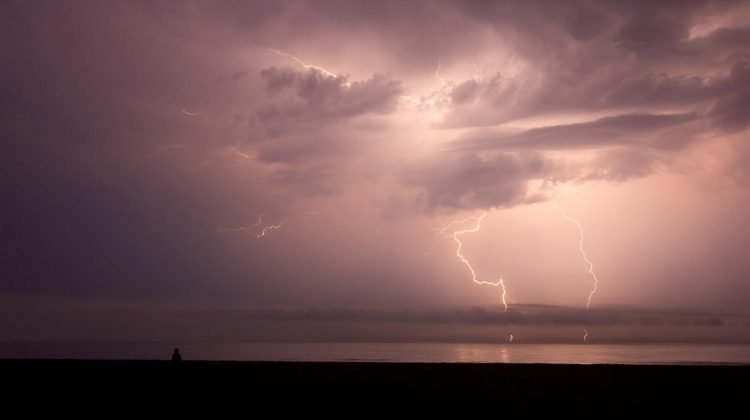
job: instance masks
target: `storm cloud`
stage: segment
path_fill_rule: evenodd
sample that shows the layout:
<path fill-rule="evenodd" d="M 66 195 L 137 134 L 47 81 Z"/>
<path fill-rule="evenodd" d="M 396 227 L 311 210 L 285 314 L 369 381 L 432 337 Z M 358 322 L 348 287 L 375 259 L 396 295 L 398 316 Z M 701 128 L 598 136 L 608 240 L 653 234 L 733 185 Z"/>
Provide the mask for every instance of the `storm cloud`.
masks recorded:
<path fill-rule="evenodd" d="M 557 308 L 581 306 L 591 285 L 580 257 L 578 230 L 550 207 L 555 199 L 582 223 L 587 249 L 601 277 L 600 303 L 707 311 L 695 323 L 746 310 L 750 301 L 747 209 L 750 180 L 750 7 L 742 1 L 659 2 L 577 1 L 546 2 L 424 1 L 192 1 L 181 2 L 7 1 L 0 5 L 0 91 L 0 198 L 0 293 L 5 301 L 70 299 L 99 307 L 172 305 L 193 308 L 284 308 L 246 310 L 235 322 L 351 321 L 518 325 L 546 322 L 563 327 L 578 323 L 627 328 L 644 325 L 648 314 L 542 312 L 461 310 L 448 313 L 434 308 L 493 308 L 499 297 L 496 288 L 477 286 L 456 253 L 456 238 L 438 226 L 488 213 L 481 230 L 462 235 L 465 254 L 482 280 L 505 276 L 514 305 L 543 304 Z M 32 304 L 18 306 L 19 319 L 38 310 Z M 425 311 L 390 312 L 383 307 L 424 307 Z M 266 225 L 281 226 L 260 238 L 255 233 Z"/>

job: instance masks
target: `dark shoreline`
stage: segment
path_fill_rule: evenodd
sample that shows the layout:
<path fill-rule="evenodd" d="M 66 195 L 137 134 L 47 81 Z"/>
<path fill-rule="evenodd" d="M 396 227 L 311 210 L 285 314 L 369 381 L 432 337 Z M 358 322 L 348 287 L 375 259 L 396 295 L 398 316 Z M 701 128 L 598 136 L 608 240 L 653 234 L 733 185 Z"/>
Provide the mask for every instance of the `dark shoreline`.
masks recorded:
<path fill-rule="evenodd" d="M 743 404 L 747 398 L 750 381 L 750 366 L 722 365 L 589 365 L 338 362 L 250 362 L 186 361 L 177 363 L 163 361 L 42 360 L 0 359 L 0 370 L 5 384 L 13 384 L 9 400 L 43 396 L 45 400 L 88 397 L 111 402 L 123 398 L 160 405 L 162 397 L 194 399 L 198 401 L 243 401 L 249 398 L 259 404 L 268 404 L 286 395 L 294 395 L 294 403 L 324 401 L 334 398 L 350 401 L 408 404 L 432 402 L 454 404 L 463 401 L 490 403 L 502 402 L 522 405 L 558 401 L 568 404 L 581 403 L 616 403 L 633 402 L 663 405 L 669 403 L 709 405 L 719 403 L 725 407 Z"/>

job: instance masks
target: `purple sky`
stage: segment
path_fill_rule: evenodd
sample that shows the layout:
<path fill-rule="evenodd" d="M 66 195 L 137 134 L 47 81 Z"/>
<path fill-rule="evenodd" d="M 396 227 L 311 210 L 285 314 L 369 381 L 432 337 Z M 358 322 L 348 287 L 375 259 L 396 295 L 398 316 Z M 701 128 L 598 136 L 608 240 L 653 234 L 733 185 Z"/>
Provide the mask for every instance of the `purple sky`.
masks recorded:
<path fill-rule="evenodd" d="M 0 3 L 0 138 L 0 340 L 56 339 L 389 340 L 504 341 L 510 332 L 525 341 L 578 341 L 584 325 L 598 341 L 750 341 L 750 129 L 750 3 L 728 1 L 621 2 L 617 1 L 277 1 L 133 1 L 7 1 Z M 585 307 L 594 282 L 581 250 L 578 226 L 554 207 L 555 202 L 584 229 L 583 248 L 599 281 L 589 311 Z M 473 283 L 469 264 L 480 281 L 504 280 L 509 308 L 505 313 L 500 288 Z"/>

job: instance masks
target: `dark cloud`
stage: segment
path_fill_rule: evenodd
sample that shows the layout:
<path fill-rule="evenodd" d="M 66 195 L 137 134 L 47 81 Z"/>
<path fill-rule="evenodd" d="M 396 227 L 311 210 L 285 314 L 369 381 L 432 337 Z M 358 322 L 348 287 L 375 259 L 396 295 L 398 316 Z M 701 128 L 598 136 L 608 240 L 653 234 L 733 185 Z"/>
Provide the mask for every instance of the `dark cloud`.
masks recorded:
<path fill-rule="evenodd" d="M 466 209 L 500 207 L 508 207 L 520 204 L 533 202 L 542 198 L 530 191 L 528 184 L 531 180 L 543 180 L 552 175 L 555 168 L 554 164 L 540 154 L 532 152 L 518 152 L 516 153 L 499 153 L 490 158 L 484 158 L 477 154 L 465 153 L 449 155 L 443 159 L 435 160 L 418 168 L 410 168 L 403 171 L 402 178 L 407 185 L 423 187 L 425 192 L 418 199 L 419 206 L 430 211 L 438 209 Z"/>
<path fill-rule="evenodd" d="M 747 76 L 741 77 L 732 70 L 750 51 L 747 43 L 742 43 L 745 27 L 731 28 L 719 27 L 701 36 L 691 37 L 691 29 L 705 21 L 707 12 L 722 16 L 729 13 L 748 14 L 736 4 L 706 2 L 663 4 L 656 10 L 644 5 L 603 2 L 567 2 L 548 7 L 531 2 L 521 4 L 507 3 L 469 2 L 455 7 L 480 22 L 492 21 L 494 30 L 501 39 L 511 39 L 512 50 L 521 66 L 518 75 L 511 70 L 477 82 L 457 84 L 454 90 L 454 111 L 447 116 L 446 124 L 450 126 L 467 126 L 498 124 L 542 113 L 572 112 L 640 107 L 650 112 L 661 106 L 701 107 L 747 84 Z M 589 25 L 604 23 L 603 28 L 591 29 L 584 24 L 574 26 L 597 36 L 570 36 L 569 21 L 588 20 Z"/>
<path fill-rule="evenodd" d="M 738 81 L 729 86 L 731 93 L 723 97 L 715 102 L 709 112 L 709 116 L 716 127 L 723 131 L 738 131 L 747 127 L 750 122 L 750 118 L 745 111 L 750 103 L 750 59 L 744 59 L 735 63 L 730 74 L 730 79 Z"/>
<path fill-rule="evenodd" d="M 358 308 L 347 307 L 293 308 L 265 307 L 232 310 L 233 315 L 247 320 L 290 321 L 308 320 L 314 321 L 353 322 L 387 322 L 408 323 L 488 325 L 567 325 L 571 326 L 618 325 L 649 325 L 691 326 L 702 325 L 720 327 L 745 318 L 730 315 L 720 316 L 705 313 L 673 312 L 631 308 L 608 308 L 589 310 L 579 308 L 533 305 L 517 305 L 508 311 L 498 308 L 481 307 L 440 309 Z"/>
<path fill-rule="evenodd" d="M 681 7 L 674 3 L 662 8 L 654 10 L 643 5 L 636 6 L 631 10 L 622 12 L 624 21 L 614 37 L 614 41 L 619 47 L 633 51 L 639 54 L 647 54 L 659 49 L 668 48 L 678 43 L 688 36 L 690 27 L 692 14 L 697 12 L 702 8 L 694 4 L 689 7 Z"/>
<path fill-rule="evenodd" d="M 474 80 L 468 80 L 459 84 L 452 89 L 450 96 L 452 103 L 458 105 L 469 102 L 473 101 L 478 93 L 480 84 Z"/>
<path fill-rule="evenodd" d="M 658 158 L 652 153 L 646 150 L 635 150 L 631 148 L 614 148 L 616 149 L 602 151 L 593 159 L 589 162 L 588 167 L 580 177 L 583 180 L 605 180 L 622 182 L 636 178 L 640 178 L 651 174 L 657 165 Z"/>
<path fill-rule="evenodd" d="M 289 92 L 277 105 L 261 107 L 257 112 L 264 124 L 288 124 L 292 120 L 314 120 L 318 123 L 333 122 L 371 113 L 384 114 L 392 112 L 402 91 L 401 83 L 376 74 L 367 80 L 350 82 L 344 77 L 332 77 L 318 70 L 298 71 L 273 67 L 261 70 L 261 75 L 266 84 L 266 91 L 272 99 Z"/>
<path fill-rule="evenodd" d="M 646 176 L 701 139 L 712 137 L 716 132 L 733 132 L 745 129 L 748 123 L 744 112 L 748 86 L 747 57 L 750 44 L 743 43 L 747 26 L 724 27 L 720 24 L 695 35 L 696 28 L 711 21 L 720 21 L 728 16 L 750 16 L 738 3 L 678 2 L 664 4 L 655 10 L 644 3 L 582 2 L 573 1 L 543 8 L 535 2 L 513 3 L 470 2 L 451 5 L 471 19 L 491 26 L 501 39 L 510 40 L 513 59 L 507 71 L 450 84 L 449 102 L 441 128 L 475 128 L 456 137 L 448 154 L 468 150 L 470 154 L 524 151 L 540 153 L 550 164 L 544 173 L 530 172 L 524 180 L 513 174 L 497 174 L 498 189 L 506 191 L 509 185 L 517 186 L 502 199 L 468 200 L 482 206 L 495 202 L 500 206 L 527 201 L 510 197 L 523 196 L 523 186 L 531 182 L 606 179 L 619 181 Z M 432 182 L 423 182 L 426 197 L 442 197 L 426 201 L 467 209 L 465 197 L 484 190 L 483 183 L 468 175 Z M 542 122 L 529 129 L 513 128 L 518 120 L 559 116 L 578 116 L 583 122 L 550 125 Z M 565 152 L 578 150 L 595 151 L 594 157 L 571 166 L 569 161 L 554 160 L 547 152 Z M 586 115 L 603 111 L 613 115 L 592 120 Z M 436 166 L 425 164 L 424 172 L 442 172 Z"/>
<path fill-rule="evenodd" d="M 632 73 L 621 69 L 607 69 L 605 74 L 580 72 L 573 80 L 567 80 L 552 72 L 543 74 L 542 79 L 524 82 L 507 78 L 499 74 L 482 81 L 470 80 L 457 85 L 451 89 L 452 109 L 446 118 L 446 126 L 479 126 L 500 124 L 534 115 L 572 112 L 643 109 L 644 113 L 666 107 L 690 107 L 700 112 L 713 102 L 736 94 L 738 90 L 744 90 L 750 81 L 746 58 L 734 58 L 730 67 L 720 69 L 728 72 L 726 76 L 673 75 L 656 71 Z"/>
<path fill-rule="evenodd" d="M 718 47 L 721 46 L 734 48 L 734 49 L 747 51 L 748 45 L 750 42 L 750 27 L 743 27 L 739 28 L 719 28 L 706 37 L 706 42 Z"/>
<path fill-rule="evenodd" d="M 375 74 L 366 80 L 349 82 L 346 77 L 332 76 L 319 69 L 296 69 L 271 67 L 263 69 L 260 74 L 265 84 L 266 101 L 255 110 L 259 138 L 251 139 L 252 143 L 259 143 L 257 157 L 260 161 L 286 165 L 274 171 L 268 179 L 279 187 L 290 188 L 304 196 L 331 195 L 339 191 L 347 173 L 348 159 L 372 149 L 375 145 L 370 143 L 362 132 L 352 125 L 357 118 L 382 116 L 394 112 L 403 89 L 400 82 Z M 385 128 L 383 122 L 375 122 L 376 128 Z"/>
<path fill-rule="evenodd" d="M 509 150 L 520 149 L 543 150 L 597 148 L 616 146 L 627 144 L 640 144 L 647 147 L 665 147 L 664 142 L 659 142 L 664 130 L 698 119 L 697 115 L 691 113 L 670 115 L 636 114 L 621 115 L 603 118 L 590 122 L 534 128 L 511 134 L 499 134 L 495 135 L 479 133 L 471 134 L 466 138 L 459 141 L 459 147 L 464 146 L 482 150 Z M 680 139 L 686 142 L 690 139 Z"/>
<path fill-rule="evenodd" d="M 724 131 L 738 131 L 747 127 L 750 123 L 750 118 L 746 111 L 750 105 L 750 89 L 725 98 L 716 102 L 709 115 L 716 127 Z"/>
<path fill-rule="evenodd" d="M 734 343 L 748 342 L 747 316 L 730 314 L 711 314 L 698 311 L 662 311 L 638 308 L 607 308 L 592 310 L 554 306 L 517 305 L 507 312 L 495 307 L 444 307 L 427 309 L 399 307 L 285 307 L 263 306 L 248 307 L 226 306 L 153 305 L 76 301 L 46 298 L 30 299 L 23 297 L 0 296 L 4 304 L 0 309 L 0 333 L 5 337 L 24 338 L 28 341 L 58 340 L 63 336 L 86 341 L 119 340 L 143 341 L 160 337 L 175 341 L 300 341 L 412 341 L 416 337 L 426 341 L 452 342 L 468 339 L 484 342 L 504 341 L 506 335 L 498 333 L 512 327 L 526 342 L 545 341 L 544 335 L 528 334 L 539 328 L 548 336 L 585 327 L 596 332 L 597 342 L 655 342 L 654 333 L 661 337 L 655 341 L 666 342 L 684 341 L 699 342 L 723 341 L 730 335 Z M 27 321 L 24 325 L 9 321 L 20 317 Z M 55 328 L 51 328 L 49 319 L 56 319 Z"/>
<path fill-rule="evenodd" d="M 423 194 L 417 199 L 418 207 L 430 210 L 444 209 L 500 208 L 532 203 L 546 198 L 543 191 L 530 189 L 533 182 L 538 186 L 574 180 L 605 180 L 622 181 L 650 174 L 660 157 L 653 150 L 668 150 L 684 147 L 692 141 L 692 130 L 684 127 L 691 123 L 700 123 L 700 117 L 694 113 L 662 115 L 636 113 L 601 118 L 590 122 L 540 127 L 525 130 L 477 129 L 454 141 L 450 150 L 439 160 L 429 162 L 417 168 L 411 168 L 402 173 L 402 180 L 408 185 L 423 187 Z M 593 158 L 575 164 L 547 157 L 544 151 L 571 151 L 592 150 L 597 152 Z"/>
<path fill-rule="evenodd" d="M 367 80 L 350 82 L 344 77 L 333 77 L 315 69 L 299 71 L 273 67 L 261 70 L 269 103 L 261 105 L 255 112 L 262 138 L 254 141 L 271 140 L 264 143 L 258 155 L 261 160 L 273 162 L 296 162 L 326 158 L 347 151 L 351 153 L 351 145 L 355 142 L 350 133 L 337 131 L 338 127 L 354 118 L 369 115 L 381 115 L 393 112 L 402 91 L 400 82 L 391 80 L 379 75 L 374 75 Z"/>

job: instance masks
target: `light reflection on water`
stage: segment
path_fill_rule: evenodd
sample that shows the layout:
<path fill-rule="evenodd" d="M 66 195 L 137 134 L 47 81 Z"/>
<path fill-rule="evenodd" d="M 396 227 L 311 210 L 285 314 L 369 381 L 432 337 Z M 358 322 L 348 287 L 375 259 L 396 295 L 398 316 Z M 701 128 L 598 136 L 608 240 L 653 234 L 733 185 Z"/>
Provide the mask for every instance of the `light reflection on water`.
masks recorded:
<path fill-rule="evenodd" d="M 184 358 L 190 360 L 303 361 L 354 361 L 498 363 L 625 364 L 750 364 L 750 345 L 660 344 L 635 345 L 563 344 L 468 344 L 446 343 L 104 343 L 0 343 L 0 358 L 69 358 L 92 359 L 168 359 L 174 347 L 179 347 Z"/>

